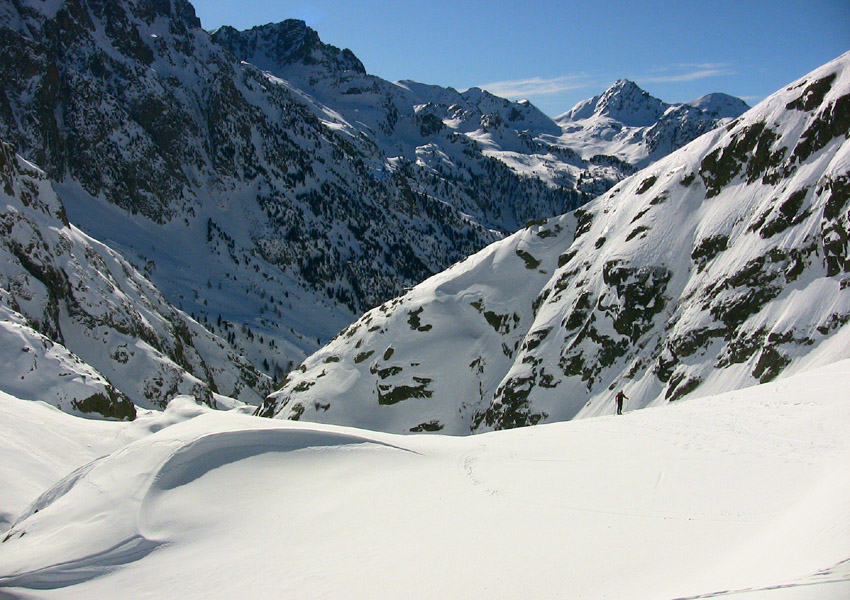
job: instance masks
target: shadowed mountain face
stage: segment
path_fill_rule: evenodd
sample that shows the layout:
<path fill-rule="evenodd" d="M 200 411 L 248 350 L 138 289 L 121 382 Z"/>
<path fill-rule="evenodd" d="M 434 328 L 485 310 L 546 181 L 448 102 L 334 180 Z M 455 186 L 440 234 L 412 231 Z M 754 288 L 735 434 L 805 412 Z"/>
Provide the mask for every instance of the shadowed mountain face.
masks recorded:
<path fill-rule="evenodd" d="M 370 311 L 300 366 L 258 412 L 263 415 L 347 424 L 390 431 L 437 431 L 460 434 L 612 413 L 614 392 L 624 389 L 633 409 L 770 381 L 784 374 L 850 357 L 850 120 L 850 54 L 845 55 L 780 91 L 728 125 L 667 156 L 573 213 L 536 223 L 422 283 L 403 296 Z"/>
<path fill-rule="evenodd" d="M 212 37 L 215 42 L 228 48 L 241 60 L 245 60 L 265 70 L 273 72 L 288 65 L 298 65 L 316 67 L 318 72 L 323 72 L 330 76 L 343 74 L 348 71 L 365 75 L 366 69 L 357 57 L 348 49 L 341 50 L 331 45 L 322 43 L 317 32 L 299 20 L 287 20 L 283 22 L 255 27 L 242 33 L 231 26 L 224 26 L 212 32 Z"/>
<path fill-rule="evenodd" d="M 561 213 L 585 201 L 583 194 L 516 171 L 483 152 L 477 141 L 450 131 L 429 110 L 402 120 L 405 130 L 425 140 L 403 152 L 384 152 L 379 144 L 288 83 L 241 62 L 202 30 L 188 2 L 100 2 L 74 0 L 58 5 L 26 1 L 5 7 L 0 17 L 3 90 L 0 100 L 0 136 L 62 184 L 57 189 L 72 219 L 98 238 L 107 239 L 150 277 L 177 306 L 189 311 L 272 374 L 299 360 L 361 312 L 491 242 L 535 216 Z M 362 75 L 362 67 L 349 51 L 333 53 L 333 66 L 321 60 L 328 50 L 310 30 L 296 28 L 288 33 L 299 41 L 285 56 L 295 64 Z M 622 177 L 606 167 L 604 177 Z"/>
<path fill-rule="evenodd" d="M 0 353 L 6 366 L 0 376 L 0 389 L 21 398 L 45 401 L 71 413 L 125 419 L 135 417 L 134 404 L 147 408 L 163 408 L 167 400 L 179 394 L 190 394 L 211 406 L 231 407 L 234 399 L 257 404 L 270 389 L 272 382 L 229 348 L 227 344 L 171 305 L 156 288 L 118 254 L 70 225 L 63 207 L 44 173 L 14 154 L 9 145 L 0 143 L 0 227 L 3 233 L 0 249 Z"/>

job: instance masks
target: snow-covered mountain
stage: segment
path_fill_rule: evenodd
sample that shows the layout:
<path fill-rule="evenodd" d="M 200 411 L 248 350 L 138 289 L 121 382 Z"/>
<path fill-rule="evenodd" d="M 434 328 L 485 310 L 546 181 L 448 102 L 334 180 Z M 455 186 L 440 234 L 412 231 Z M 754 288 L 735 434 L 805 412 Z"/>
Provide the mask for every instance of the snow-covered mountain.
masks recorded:
<path fill-rule="evenodd" d="M 255 404 L 271 389 L 271 382 L 219 338 L 167 302 L 155 287 L 113 250 L 87 236 L 68 222 L 65 211 L 43 172 L 13 153 L 10 145 L 0 142 L 0 271 L 0 352 L 4 365 L 0 378 L 0 389 L 17 397 L 48 402 L 70 413 L 132 419 L 135 415 L 134 405 L 163 408 L 168 399 L 178 394 L 191 394 L 211 406 L 231 407 L 234 399 Z"/>
<path fill-rule="evenodd" d="M 660 100 L 651 96 L 633 82 L 625 79 L 621 79 L 615 82 L 611 87 L 601 94 L 580 102 L 572 109 L 558 119 L 565 122 L 583 120 L 595 117 L 606 117 L 631 127 L 643 127 L 650 126 L 656 122 L 665 111 L 668 106 Z"/>
<path fill-rule="evenodd" d="M 633 82 L 621 78 L 600 95 L 580 102 L 574 108 L 555 119 L 563 132 L 556 143 L 574 148 L 583 156 L 602 154 L 615 156 L 637 167 L 645 167 L 711 130 L 726 125 L 750 108 L 743 100 L 721 93 L 708 94 L 692 101 L 680 104 L 668 104 L 650 95 Z"/>
<path fill-rule="evenodd" d="M 390 82 L 369 74 L 351 52 L 321 42 L 315 31 L 296 19 L 240 31 L 225 26 L 212 33 L 213 40 L 232 51 L 240 59 L 255 65 L 286 83 L 309 101 L 318 118 L 336 130 L 348 133 L 354 139 L 370 140 L 384 160 L 404 160 L 448 180 L 462 172 L 486 172 L 496 170 L 490 177 L 540 180 L 550 188 L 568 193 L 574 203 L 582 203 L 633 172 L 632 166 L 608 157 L 585 160 L 568 147 L 550 144 L 542 139 L 557 139 L 561 132 L 557 124 L 527 101 L 512 102 L 475 87 L 461 93 L 454 89 L 410 81 Z M 529 220 L 550 212 L 553 207 L 547 196 L 526 195 L 520 213 L 511 207 L 515 200 L 501 197 L 492 207 L 467 202 L 461 197 L 448 200 L 453 203 L 464 202 L 463 210 L 476 220 L 502 232 L 513 232 Z"/>
<path fill-rule="evenodd" d="M 741 115 L 748 107 L 742 100 L 723 94 L 710 94 L 687 104 L 671 105 L 654 98 L 630 81 L 620 80 L 602 94 L 581 103 L 556 122 L 527 101 L 512 102 L 475 87 L 461 93 L 453 89 L 408 81 L 390 82 L 369 74 L 352 53 L 321 42 L 315 31 L 296 19 L 239 31 L 225 25 L 211 34 L 215 41 L 231 50 L 237 57 L 281 78 L 317 104 L 317 117 L 336 127 L 374 141 L 386 157 L 401 157 L 439 170 L 453 164 L 455 169 L 481 161 L 482 155 L 499 161 L 519 176 L 531 175 L 552 185 L 582 192 L 584 200 L 599 195 L 627 175 L 683 145 L 707 131 Z M 472 207 L 465 210 L 501 231 L 514 231 L 529 219 L 545 217 L 549 206 L 531 206 L 519 221 L 512 215 L 481 214 Z M 460 154 L 452 142 L 460 136 L 473 142 L 474 153 L 465 148 Z M 605 132 L 614 127 L 624 130 L 614 140 Z"/>
<path fill-rule="evenodd" d="M 633 164 L 598 152 L 584 157 L 566 144 L 562 128 L 528 102 L 511 102 L 475 88 L 464 92 L 407 81 L 394 84 L 369 75 L 353 53 L 324 44 L 302 21 L 287 21 L 242 32 L 224 27 L 211 35 L 202 29 L 191 5 L 184 0 L 60 1 L 22 0 L 0 5 L 0 135 L 17 153 L 45 170 L 74 225 L 114 249 L 155 284 L 169 302 L 191 316 L 265 374 L 277 379 L 363 312 L 535 219 L 564 213 L 594 197 L 635 171 Z"/>
<path fill-rule="evenodd" d="M 440 133 L 447 143 L 441 148 L 427 144 L 408 155 L 384 154 L 374 140 L 350 128 L 294 86 L 237 59 L 202 30 L 191 6 L 183 0 L 111 2 L 21 0 L 0 10 L 0 67 L 4 83 L 0 105 L 0 136 L 51 177 L 72 221 L 94 237 L 108 242 L 148 275 L 172 303 L 195 316 L 269 374 L 280 374 L 338 331 L 357 314 L 502 236 L 501 230 L 524 223 L 532 216 L 560 213 L 584 201 L 580 193 L 519 174 L 483 154 L 470 138 Z M 417 129 L 437 125 L 423 115 Z M 469 156 L 464 164 L 451 161 L 456 156 Z"/>
<path fill-rule="evenodd" d="M 435 431 L 458 434 L 611 413 L 614 390 L 625 389 L 630 409 L 734 389 L 850 356 L 850 224 L 850 52 L 773 95 L 728 126 L 708 134 L 652 165 L 576 212 L 536 223 L 420 284 L 405 295 L 373 309 L 301 365 L 259 411 L 261 415 L 360 426 L 392 432 Z"/>

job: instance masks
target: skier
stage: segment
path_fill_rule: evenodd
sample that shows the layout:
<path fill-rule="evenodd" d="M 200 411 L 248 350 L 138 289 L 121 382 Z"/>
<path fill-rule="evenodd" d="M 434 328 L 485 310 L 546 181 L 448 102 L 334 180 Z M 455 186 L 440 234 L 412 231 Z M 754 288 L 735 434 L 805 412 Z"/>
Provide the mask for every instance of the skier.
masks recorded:
<path fill-rule="evenodd" d="M 629 399 L 621 389 L 615 397 L 617 404 L 617 415 L 622 415 L 623 403 L 624 399 Z"/>

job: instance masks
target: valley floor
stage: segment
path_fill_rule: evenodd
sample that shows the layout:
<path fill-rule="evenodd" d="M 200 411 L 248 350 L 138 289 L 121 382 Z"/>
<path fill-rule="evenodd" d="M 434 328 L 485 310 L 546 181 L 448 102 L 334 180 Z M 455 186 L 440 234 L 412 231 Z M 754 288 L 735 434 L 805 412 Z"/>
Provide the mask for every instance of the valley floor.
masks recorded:
<path fill-rule="evenodd" d="M 41 404 L 0 395 L 0 529 L 0 598 L 517 598 L 722 599 L 850 598 L 850 360 L 765 385 L 630 413 L 466 437 L 423 435 L 399 436 L 331 426 L 261 419 L 234 412 L 214 412 L 179 398 L 164 413 L 146 412 L 134 423 L 107 423 L 73 418 Z M 41 495 L 56 480 L 75 469 L 73 473 Z"/>

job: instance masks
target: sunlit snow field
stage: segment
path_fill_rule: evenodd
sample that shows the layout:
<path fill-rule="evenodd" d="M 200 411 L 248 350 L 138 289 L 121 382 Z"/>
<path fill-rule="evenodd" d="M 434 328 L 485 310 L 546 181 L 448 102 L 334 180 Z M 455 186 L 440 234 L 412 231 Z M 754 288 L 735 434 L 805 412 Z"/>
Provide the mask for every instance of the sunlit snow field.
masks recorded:
<path fill-rule="evenodd" d="M 148 412 L 133 423 L 92 421 L 70 416 L 44 405 L 0 394 L 0 512 L 4 541 L 0 546 L 0 597 L 21 598 L 674 598 L 719 597 L 783 599 L 787 598 L 850 598 L 850 405 L 847 401 L 850 360 L 766 385 L 630 413 L 465 437 L 384 434 L 349 428 L 260 419 L 236 412 L 214 412 L 179 397 L 164 413 Z"/>

